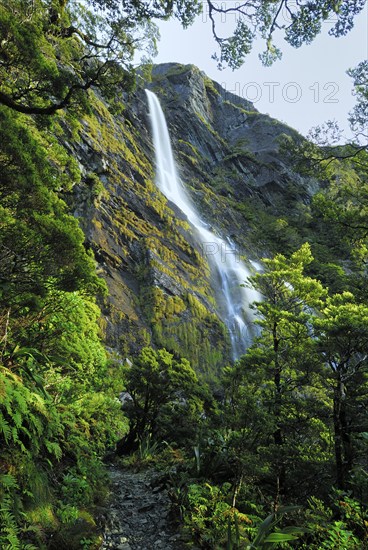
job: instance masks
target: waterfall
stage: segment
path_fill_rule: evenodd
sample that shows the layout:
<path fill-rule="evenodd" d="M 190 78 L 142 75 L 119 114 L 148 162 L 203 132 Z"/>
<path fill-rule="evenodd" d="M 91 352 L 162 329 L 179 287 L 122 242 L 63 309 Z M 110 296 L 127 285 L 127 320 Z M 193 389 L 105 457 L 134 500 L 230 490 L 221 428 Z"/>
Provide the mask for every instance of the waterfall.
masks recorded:
<path fill-rule="evenodd" d="M 237 359 L 246 349 L 250 344 L 254 335 L 254 313 L 248 306 L 254 301 L 260 301 L 260 296 L 258 292 L 243 286 L 250 274 L 247 268 L 240 259 L 238 251 L 230 240 L 224 240 L 209 230 L 208 225 L 199 216 L 177 173 L 168 130 L 165 118 L 158 99 L 153 92 L 146 90 L 152 126 L 153 138 L 156 160 L 156 184 L 163 194 L 183 212 L 194 229 L 195 237 L 208 261 L 212 271 L 217 302 L 220 315 L 228 329 L 231 341 L 233 360 Z"/>

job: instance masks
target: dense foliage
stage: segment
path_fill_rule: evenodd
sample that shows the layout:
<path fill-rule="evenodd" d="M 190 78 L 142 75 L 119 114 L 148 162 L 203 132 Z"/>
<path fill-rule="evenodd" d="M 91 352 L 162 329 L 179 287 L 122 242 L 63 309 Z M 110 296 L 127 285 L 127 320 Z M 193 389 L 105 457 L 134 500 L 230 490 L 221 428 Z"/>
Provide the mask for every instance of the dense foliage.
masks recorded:
<path fill-rule="evenodd" d="M 107 356 L 100 340 L 98 322 L 99 310 L 95 303 L 95 294 L 105 292 L 104 282 L 96 276 L 94 262 L 84 247 L 84 236 L 75 219 L 70 214 L 59 193 L 69 187 L 80 176 L 76 164 L 50 134 L 40 133 L 33 122 L 2 107 L 0 115 L 1 132 L 0 233 L 0 396 L 0 439 L 2 448 L 0 462 L 0 547 L 5 548 L 42 548 L 51 533 L 58 533 L 54 540 L 58 548 L 73 548 L 73 543 L 63 541 L 69 526 L 77 519 L 83 516 L 87 533 L 94 530 L 93 518 L 84 511 L 105 494 L 105 476 L 101 461 L 103 455 L 125 429 L 116 395 L 109 385 Z M 107 413 L 110 423 L 103 423 Z"/>
<path fill-rule="evenodd" d="M 195 446 L 196 468 L 188 468 L 182 472 L 179 507 L 188 531 L 204 548 L 269 548 L 273 544 L 286 548 L 331 548 L 357 549 L 368 547 L 367 515 L 368 365 L 367 236 L 366 226 L 367 188 L 367 153 L 365 144 L 321 148 L 305 142 L 291 144 L 291 138 L 285 138 L 287 145 L 285 154 L 294 159 L 296 168 L 307 174 L 319 177 L 324 184 L 309 203 L 293 205 L 291 197 L 265 208 L 254 198 L 251 204 L 257 215 L 250 219 L 255 241 L 262 242 L 274 253 L 272 258 L 262 259 L 263 271 L 252 277 L 250 283 L 262 293 L 264 300 L 256 305 L 261 332 L 245 355 L 233 366 L 226 369 L 220 384 L 223 392 L 219 407 L 221 412 L 210 417 L 206 432 L 202 426 L 200 443 Z M 356 80 L 358 103 L 351 120 L 365 109 L 361 101 L 366 91 L 363 82 Z M 365 65 L 361 65 L 354 77 L 362 74 Z"/>
<path fill-rule="evenodd" d="M 355 549 L 368 548 L 367 516 L 368 370 L 367 227 L 367 153 L 365 144 L 351 143 L 345 146 L 323 147 L 285 137 L 285 154 L 303 174 L 318 178 L 324 183 L 308 201 L 298 202 L 290 195 L 266 205 L 257 197 L 247 199 L 244 209 L 255 242 L 271 251 L 270 257 L 262 259 L 263 271 L 251 278 L 250 283 L 263 294 L 264 300 L 256 305 L 260 332 L 247 352 L 236 364 L 225 369 L 213 393 L 214 399 L 192 440 L 192 448 L 180 441 L 185 457 L 172 455 L 169 461 L 166 450 L 156 458 L 173 485 L 172 493 L 173 503 L 189 540 L 194 540 L 201 548 L 268 548 L 272 547 L 314 549 L 327 548 Z M 358 102 L 352 114 L 352 122 L 364 119 L 366 82 L 361 77 L 366 67 L 362 63 L 356 71 L 352 71 Z M 357 139 L 365 127 L 356 125 Z"/>
<path fill-rule="evenodd" d="M 152 329 L 153 342 L 162 349 L 142 348 L 130 365 L 109 359 L 101 339 L 99 300 L 106 293 L 84 235 L 64 200 L 81 178 L 79 165 L 62 142 L 63 128 L 74 130 L 81 112 L 89 113 L 88 89 L 98 86 L 115 109 L 117 89 L 131 87 L 135 48 L 154 50 L 158 33 L 151 20 L 177 17 L 186 27 L 200 12 L 200 2 L 159 2 L 4 0 L 0 6 L 0 544 L 3 549 L 99 547 L 100 540 L 93 516 L 95 506 L 104 501 L 107 493 L 103 458 L 118 442 L 121 452 L 136 450 L 130 460 L 155 459 L 170 482 L 172 501 L 189 543 L 206 548 L 252 548 L 351 549 L 368 548 L 368 450 L 368 310 L 367 277 L 368 245 L 366 128 L 367 112 L 366 61 L 351 70 L 358 102 L 350 119 L 357 140 L 345 146 L 321 147 L 305 141 L 284 148 L 299 170 L 317 177 L 325 184 L 307 204 L 264 204 L 257 196 L 238 206 L 244 210 L 253 240 L 270 253 L 263 261 L 263 270 L 249 281 L 265 298 L 257 305 L 259 332 L 248 352 L 234 365 L 227 366 L 223 355 L 228 348 L 222 324 L 214 325 L 211 315 L 189 290 L 186 299 L 164 296 L 158 287 L 142 284 L 141 307 Z M 324 21 L 335 15 L 331 33 L 337 36 L 347 33 L 365 2 L 245 2 L 230 8 L 207 1 L 205 6 L 220 50 L 218 64 L 239 67 L 258 33 L 268 42 L 262 62 L 269 64 L 281 54 L 271 41 L 276 28 L 283 27 L 287 41 L 297 47 L 314 39 Z M 222 38 L 216 32 L 215 17 L 235 13 L 241 15 L 232 37 Z M 198 366 L 213 364 L 210 389 L 191 367 L 188 358 Z M 146 194 L 163 225 L 171 227 L 163 206 Z M 140 152 L 132 145 L 125 151 L 132 164 L 141 169 Z M 187 359 L 180 357 L 174 331 L 184 340 Z M 211 348 L 208 324 L 221 344 Z M 198 258 L 193 281 L 204 267 Z M 125 391 L 124 412 L 117 395 Z M 177 316 L 187 311 L 186 324 Z M 122 153 L 115 142 L 110 151 Z M 148 250 L 154 237 L 146 235 Z"/>
<path fill-rule="evenodd" d="M 350 0 L 336 1 L 316 0 L 306 3 L 291 2 L 287 0 L 246 2 L 223 4 L 207 0 L 203 2 L 189 0 L 141 1 L 101 0 L 35 0 L 29 3 L 18 0 L 3 0 L 0 6 L 0 103 L 20 112 L 31 114 L 51 114 L 70 105 L 77 105 L 84 101 L 86 91 L 93 86 L 102 88 L 107 95 L 114 96 L 117 90 L 130 88 L 133 83 L 134 51 L 146 52 L 150 56 L 155 53 L 158 31 L 153 21 L 175 17 L 187 28 L 203 10 L 202 16 L 211 26 L 214 39 L 220 51 L 214 56 L 220 67 L 228 65 L 233 69 L 241 66 L 256 37 L 261 37 L 266 44 L 266 50 L 260 57 L 266 65 L 281 57 L 281 50 L 273 42 L 275 31 L 282 29 L 285 40 L 295 47 L 310 43 L 319 33 L 324 22 L 331 22 L 330 35 L 343 36 L 352 29 L 355 16 L 364 8 L 365 0 Z M 229 36 L 220 36 L 218 29 L 219 20 L 222 24 L 227 18 L 236 24 Z"/>
<path fill-rule="evenodd" d="M 253 276 L 250 282 L 264 295 L 264 300 L 256 304 L 261 331 L 245 355 L 233 366 L 225 369 L 221 382 L 222 394 L 210 411 L 193 444 L 193 459 L 176 465 L 177 471 L 175 502 L 188 533 L 204 548 L 267 548 L 271 547 L 320 549 L 325 548 L 358 549 L 368 547 L 367 513 L 367 491 L 368 387 L 367 383 L 368 305 L 349 292 L 331 293 L 316 279 L 304 273 L 313 261 L 309 244 L 305 244 L 288 258 L 280 254 L 263 261 L 264 271 Z"/>

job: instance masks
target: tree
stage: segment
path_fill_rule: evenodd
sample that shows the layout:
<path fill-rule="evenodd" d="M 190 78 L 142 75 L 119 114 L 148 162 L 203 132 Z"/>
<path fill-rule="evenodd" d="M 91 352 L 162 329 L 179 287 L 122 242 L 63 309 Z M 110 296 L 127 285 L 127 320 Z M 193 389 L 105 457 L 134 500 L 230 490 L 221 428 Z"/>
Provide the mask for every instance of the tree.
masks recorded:
<path fill-rule="evenodd" d="M 304 275 L 303 270 L 313 259 L 308 245 L 304 245 L 287 260 L 280 254 L 271 260 L 265 260 L 265 271 L 251 278 L 252 283 L 266 299 L 257 305 L 262 332 L 242 360 L 244 368 L 257 368 L 269 373 L 269 386 L 272 390 L 270 404 L 275 427 L 273 432 L 274 444 L 282 449 L 282 459 L 277 461 L 279 469 L 279 485 L 282 490 L 286 471 L 287 453 L 291 453 L 296 461 L 295 444 L 300 445 L 292 432 L 299 429 L 293 421 L 293 407 L 301 413 L 299 420 L 310 417 L 311 410 L 315 411 L 316 419 L 328 424 L 331 416 L 334 436 L 335 465 L 337 486 L 342 489 L 346 488 L 353 467 L 360 464 L 361 456 L 358 451 L 360 434 L 365 433 L 368 428 L 366 412 L 368 395 L 367 378 L 368 354 L 368 307 L 363 303 L 357 302 L 349 291 L 328 296 L 326 291 L 319 282 Z M 305 436 L 314 437 L 306 421 L 303 430 Z"/>
<path fill-rule="evenodd" d="M 81 178 L 76 163 L 50 132 L 58 123 L 49 119 L 47 131 L 42 132 L 32 118 L 0 106 L 0 126 L 2 138 L 0 145 L 0 361 L 0 547 L 44 547 L 46 534 L 52 524 L 55 531 L 60 524 L 56 517 L 58 502 L 64 501 L 60 506 L 75 506 L 76 492 L 85 506 L 89 504 L 105 482 L 101 457 L 126 430 L 121 410 L 109 383 L 106 353 L 101 342 L 98 321 L 101 313 L 95 303 L 95 295 L 105 289 L 105 284 L 96 274 L 94 261 L 84 244 L 84 236 L 75 218 L 68 213 L 67 205 L 59 196 Z M 35 510 L 34 504 L 48 511 L 46 521 Z"/>
<path fill-rule="evenodd" d="M 320 377 L 320 363 L 313 338 L 311 323 L 315 310 L 321 308 L 326 292 L 320 282 L 305 275 L 303 270 L 313 261 L 309 245 L 305 244 L 288 259 L 280 253 L 272 259 L 263 259 L 264 271 L 250 278 L 251 285 L 263 295 L 264 300 L 256 304 L 261 332 L 233 370 L 236 383 L 231 402 L 246 397 L 248 417 L 236 415 L 246 423 L 243 427 L 250 436 L 255 428 L 259 432 L 255 439 L 259 462 L 263 462 L 268 479 L 272 482 L 273 504 L 276 510 L 287 492 L 295 491 L 297 482 L 300 495 L 302 486 L 309 483 L 306 494 L 316 482 L 318 466 L 310 452 L 318 454 L 322 463 L 328 460 L 324 438 L 326 431 L 325 422 L 328 418 L 328 405 L 323 395 Z M 300 469 L 310 474 L 311 479 L 298 478 Z M 249 405 L 254 401 L 255 410 L 249 415 Z M 235 410 L 243 406 L 239 403 Z M 253 397 L 249 398 L 249 390 Z"/>
<path fill-rule="evenodd" d="M 352 112 L 351 111 L 349 121 L 352 129 L 355 133 L 355 137 L 356 141 L 362 139 L 363 143 L 367 144 L 368 136 L 367 126 L 368 116 L 368 61 L 364 60 L 354 68 L 348 70 L 347 74 L 353 78 L 354 90 L 354 94 L 357 100 Z"/>
<path fill-rule="evenodd" d="M 60 307 L 59 293 L 76 291 L 92 296 L 105 289 L 105 283 L 95 274 L 95 262 L 84 246 L 84 236 L 75 218 L 68 214 L 66 204 L 58 196 L 58 190 L 80 176 L 73 162 L 62 156 L 55 145 L 46 150 L 35 127 L 27 127 L 18 114 L 0 106 L 0 126 L 3 139 L 0 146 L 1 181 L 0 186 L 0 328 L 5 343 L 14 348 L 18 345 L 25 346 L 35 346 L 41 353 L 50 347 L 50 330 L 44 331 L 51 311 Z M 50 325 L 56 332 L 61 330 L 61 326 Z"/>
<path fill-rule="evenodd" d="M 125 388 L 131 400 L 127 400 L 126 411 L 130 420 L 130 431 L 126 439 L 120 446 L 121 450 L 133 448 L 137 441 L 148 435 L 161 439 L 169 434 L 166 426 L 160 424 L 165 423 L 164 414 L 169 414 L 172 423 L 175 413 L 178 408 L 177 425 L 169 429 L 171 436 L 180 426 L 179 422 L 188 422 L 190 431 L 190 416 L 194 414 L 198 421 L 198 414 L 202 409 L 202 403 L 198 379 L 195 373 L 186 359 L 177 359 L 170 353 L 164 349 L 155 350 L 147 347 L 142 349 L 138 356 L 134 360 L 132 366 L 127 369 Z"/>
<path fill-rule="evenodd" d="M 337 244 L 343 251 L 343 258 L 353 270 L 349 277 L 350 289 L 361 296 L 367 296 L 366 289 L 366 268 L 368 260 L 368 184 L 367 178 L 368 170 L 368 152 L 362 152 L 358 158 L 336 161 L 329 166 L 329 184 L 327 188 L 319 191 L 312 199 L 312 213 L 326 229 L 325 235 L 334 233 Z"/>
<path fill-rule="evenodd" d="M 330 120 L 323 124 L 311 129 L 308 136 L 309 140 L 302 139 L 294 142 L 289 136 L 284 138 L 283 148 L 284 152 L 299 171 L 309 174 L 322 180 L 331 179 L 331 176 L 342 170 L 354 170 L 360 175 L 367 176 L 368 158 L 367 126 L 368 120 L 368 61 L 362 61 L 354 68 L 348 70 L 347 74 L 354 79 L 352 93 L 356 98 L 356 103 L 353 109 L 349 114 L 349 123 L 352 134 L 350 139 L 345 138 L 336 120 Z M 341 181 L 340 174 L 337 175 Z M 341 144 L 342 140 L 346 143 Z"/>
<path fill-rule="evenodd" d="M 311 42 L 320 31 L 322 23 L 333 16 L 335 20 L 329 32 L 335 36 L 345 35 L 352 27 L 354 18 L 363 8 L 365 0 L 316 0 L 303 4 L 287 0 L 245 1 L 228 7 L 208 0 L 203 4 L 198 0 L 154 0 L 88 0 L 84 2 L 69 0 L 35 0 L 31 3 L 14 0 L 8 0 L 0 5 L 0 103 L 20 112 L 31 114 L 49 115 L 68 106 L 83 103 L 86 91 L 92 87 L 102 87 L 107 94 L 114 95 L 117 88 L 127 89 L 133 84 L 134 68 L 134 54 L 137 49 L 152 55 L 155 51 L 158 34 L 154 20 L 176 18 L 186 27 L 191 24 L 200 13 L 203 7 L 210 21 L 214 38 L 221 52 L 216 57 L 219 67 L 227 65 L 234 69 L 240 66 L 251 49 L 254 39 L 259 36 L 266 41 L 266 50 L 260 59 L 267 65 L 281 57 L 281 51 L 273 44 L 273 37 L 276 31 L 283 30 L 286 41 L 295 47 Z M 235 16 L 237 22 L 232 35 L 225 37 L 219 36 L 216 24 L 217 20 L 227 16 Z"/>
<path fill-rule="evenodd" d="M 336 480 L 338 488 L 345 489 L 349 480 L 349 475 L 361 457 L 357 456 L 357 438 L 368 430 L 368 421 L 366 413 L 368 402 L 368 388 L 367 384 L 368 362 L 368 305 L 356 303 L 351 293 L 346 292 L 327 298 L 326 303 L 321 310 L 321 315 L 314 318 L 313 323 L 315 328 L 318 348 L 323 362 L 329 370 L 325 377 L 325 385 L 333 400 L 333 416 L 334 438 L 336 473 Z"/>
<path fill-rule="evenodd" d="M 136 48 L 151 55 L 155 52 L 158 31 L 151 19 L 164 19 L 173 15 L 179 18 L 184 25 L 188 24 L 199 10 L 199 2 L 173 2 L 169 0 L 162 2 L 122 2 L 115 0 L 90 0 L 86 2 L 49 0 L 39 0 L 29 3 L 18 0 L 9 0 L 0 6 L 0 28 L 2 39 L 0 49 L 0 103 L 20 112 L 31 114 L 49 115 L 68 106 L 83 103 L 84 93 L 93 86 L 103 88 L 106 95 L 114 95 L 117 88 L 129 89 L 133 85 L 134 69 L 133 59 Z"/>
<path fill-rule="evenodd" d="M 0 73 L 1 79 L 0 102 L 13 109 L 28 114 L 42 114 L 49 115 L 72 104 L 83 102 L 83 93 L 92 86 L 105 87 L 125 83 L 129 88 L 130 74 L 136 41 L 140 42 L 141 49 L 153 47 L 156 39 L 155 33 L 151 28 L 150 21 L 143 18 L 133 20 L 121 13 L 115 13 L 117 2 L 105 2 L 100 5 L 96 2 L 83 3 L 52 0 L 39 0 L 29 3 L 18 0 L 10 0 L 0 6 L 0 26 L 2 39 L 0 50 Z"/>
<path fill-rule="evenodd" d="M 305 3 L 286 0 L 272 0 L 251 2 L 247 1 L 240 2 L 228 7 L 222 3 L 218 4 L 208 0 L 204 7 L 211 22 L 213 35 L 220 49 L 220 55 L 215 55 L 220 69 L 226 64 L 235 69 L 242 65 L 245 57 L 251 50 L 254 39 L 258 36 L 266 42 L 266 50 L 259 56 L 265 65 L 270 65 L 277 59 L 281 58 L 283 52 L 273 43 L 274 36 L 277 31 L 283 31 L 285 40 L 293 47 L 299 47 L 303 44 L 309 44 L 320 33 L 323 23 L 328 21 L 333 22 L 328 33 L 336 37 L 345 35 L 352 29 L 354 17 L 362 10 L 365 4 L 365 0 L 350 0 L 336 1 L 314 0 Z M 227 15 L 235 17 L 237 21 L 233 35 L 223 38 L 218 35 L 216 24 L 220 15 L 222 18 Z"/>
<path fill-rule="evenodd" d="M 367 140 L 368 104 L 368 63 L 365 61 L 347 72 L 354 80 L 353 94 L 357 97 L 357 102 L 349 117 L 352 136 L 345 144 L 339 144 L 343 136 L 336 122 L 330 121 L 313 129 L 310 134 L 311 141 L 303 139 L 296 141 L 288 137 L 284 138 L 282 146 L 283 153 L 287 156 L 297 171 L 317 179 L 323 183 L 311 202 L 311 213 L 313 217 L 313 230 L 318 225 L 318 231 L 314 231 L 314 239 L 330 250 L 332 245 L 338 251 L 338 255 L 353 272 L 345 279 L 349 289 L 358 296 L 366 296 L 366 269 L 368 258 L 368 148 Z M 321 258 L 317 258 L 320 268 Z M 340 260 L 335 257 L 334 264 Z"/>

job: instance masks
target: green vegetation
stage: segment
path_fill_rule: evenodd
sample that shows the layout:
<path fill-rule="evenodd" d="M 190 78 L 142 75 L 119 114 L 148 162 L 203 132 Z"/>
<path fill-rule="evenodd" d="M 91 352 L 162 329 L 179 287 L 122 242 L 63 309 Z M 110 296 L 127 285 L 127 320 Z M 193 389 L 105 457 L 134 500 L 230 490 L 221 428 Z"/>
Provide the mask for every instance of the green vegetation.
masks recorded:
<path fill-rule="evenodd" d="M 47 133 L 33 121 L 3 108 L 0 113 L 4 140 L 1 145 L 1 309 L 0 436 L 3 449 L 0 458 L 1 545 L 5 548 L 81 548 L 85 542 L 97 549 L 100 541 L 93 515 L 95 506 L 103 503 L 108 494 L 102 458 L 120 439 L 119 450 L 134 453 L 127 461 L 154 464 L 168 476 L 173 505 L 189 543 L 205 548 L 328 548 L 355 549 L 368 547 L 366 495 L 367 487 L 367 376 L 368 316 L 365 263 L 367 247 L 365 225 L 365 154 L 363 150 L 358 164 L 350 159 L 329 163 L 323 176 L 332 182 L 308 204 L 290 187 L 287 194 L 266 207 L 259 196 L 234 205 L 232 196 L 219 199 L 213 191 L 231 183 L 228 172 L 220 168 L 209 192 L 204 182 L 195 183 L 213 204 L 233 205 L 248 224 L 254 244 L 274 252 L 273 258 L 263 259 L 264 273 L 254 275 L 250 281 L 265 297 L 258 305 L 260 333 L 246 354 L 234 366 L 226 367 L 229 347 L 224 328 L 211 309 L 211 295 L 205 296 L 205 262 L 186 242 L 181 230 L 188 230 L 184 223 L 175 224 L 165 202 L 155 201 L 150 183 L 151 171 L 145 158 L 135 152 L 133 169 L 145 176 L 145 185 L 131 179 L 130 184 L 161 221 L 155 228 L 125 205 L 113 221 L 123 243 L 144 235 L 144 250 L 150 253 L 149 262 L 136 265 L 136 277 L 143 282 L 138 303 L 152 331 L 135 334 L 123 311 L 112 319 L 126 321 L 127 334 L 123 336 L 122 353 L 130 353 L 130 346 L 153 344 L 163 349 L 143 348 L 128 367 L 107 359 L 99 331 L 100 315 L 95 299 L 106 291 L 103 281 L 96 276 L 93 258 L 84 247 L 84 237 L 62 197 L 74 185 L 84 185 L 89 209 L 111 197 L 94 171 L 81 178 L 75 162 L 54 140 L 52 131 L 60 133 L 60 118 L 50 122 Z M 121 145 L 113 132 L 101 132 L 103 106 L 97 100 L 87 118 L 91 135 L 113 155 L 120 154 L 132 164 L 131 151 L 136 151 L 136 138 L 124 127 L 127 141 Z M 181 293 L 172 294 L 154 283 L 154 277 L 166 275 Z M 116 396 L 123 388 L 131 395 L 122 412 Z M 114 185 L 123 174 L 113 163 L 110 174 Z M 182 273 L 175 272 L 179 251 L 183 254 Z M 107 119 L 111 131 L 118 122 Z"/>
<path fill-rule="evenodd" d="M 154 51 L 157 34 L 151 19 L 174 16 L 187 26 L 200 11 L 200 2 L 125 2 L 97 0 L 83 2 L 6 0 L 0 6 L 0 545 L 6 550 L 99 548 L 102 539 L 95 521 L 96 508 L 107 503 L 108 483 L 103 458 L 116 449 L 141 467 L 148 463 L 162 469 L 188 547 L 239 549 L 283 548 L 356 550 L 368 547 L 368 414 L 368 300 L 367 287 L 368 226 L 367 147 L 358 143 L 366 130 L 367 62 L 351 70 L 358 102 L 350 118 L 357 142 L 335 147 L 302 141 L 284 128 L 282 160 L 295 169 L 266 177 L 263 189 L 256 182 L 266 168 L 243 138 L 230 147 L 208 119 L 195 112 L 193 118 L 226 156 L 213 168 L 188 139 L 177 142 L 184 162 L 198 170 L 189 183 L 205 215 L 221 229 L 239 233 L 238 242 L 254 252 L 265 251 L 264 270 L 249 281 L 265 298 L 257 307 L 259 333 L 245 355 L 229 366 L 229 338 L 214 309 L 207 262 L 194 247 L 187 220 L 179 219 L 156 188 L 140 129 L 120 92 L 132 89 L 134 72 L 131 64 L 137 43 Z M 215 38 L 220 48 L 219 65 L 240 66 L 254 39 L 248 23 L 267 41 L 266 64 L 281 55 L 271 42 L 283 2 L 254 2 L 256 17 L 246 11 L 231 38 Z M 293 15 L 285 37 L 294 47 L 312 40 L 332 13 L 336 15 L 335 35 L 345 34 L 363 3 L 317 1 L 290 6 Z M 158 87 L 191 71 L 199 78 L 197 68 L 173 65 L 166 75 L 155 79 Z M 275 126 L 271 118 L 234 106 L 252 124 Z M 205 77 L 202 86 L 210 102 L 222 100 L 214 83 Z M 97 273 L 93 251 L 104 270 L 110 289 Z M 209 2 L 210 20 L 224 10 Z M 126 398 L 123 407 L 117 396 L 124 390 Z"/>
<path fill-rule="evenodd" d="M 168 435 L 156 433 L 157 446 L 149 458 L 167 473 L 172 484 L 173 505 L 182 522 L 184 535 L 202 548 L 265 548 L 274 547 L 307 549 L 336 548 L 357 550 L 368 547 L 366 492 L 368 483 L 367 470 L 367 441 L 368 419 L 365 406 L 368 398 L 367 371 L 368 307 L 349 292 L 331 293 L 316 279 L 304 273 L 313 262 L 310 246 L 305 244 L 288 258 L 280 254 L 263 261 L 264 271 L 253 276 L 250 282 L 264 295 L 264 300 L 258 304 L 260 333 L 244 356 L 234 365 L 225 369 L 218 383 L 217 398 L 208 399 L 208 390 L 202 381 L 202 395 L 206 395 L 205 416 L 187 440 L 184 436 L 168 439 L 173 447 L 179 446 L 182 452 L 169 455 L 162 442 Z M 130 369 L 136 380 L 146 380 L 147 365 L 140 362 Z M 156 396 L 158 375 L 150 392 L 146 383 L 139 395 Z M 156 367 L 149 367 L 151 381 Z M 144 361 L 151 352 L 147 349 L 143 356 Z M 150 365 L 156 365 L 157 358 L 149 360 Z M 175 384 L 172 380 L 171 387 L 175 394 Z"/>
<path fill-rule="evenodd" d="M 130 423 L 130 429 L 122 445 L 130 449 L 147 439 L 164 440 L 170 444 L 189 442 L 195 437 L 197 428 L 203 408 L 203 401 L 201 397 L 201 389 L 196 374 L 186 359 L 176 360 L 173 355 L 164 349 L 160 349 L 156 351 L 151 348 L 143 348 L 126 373 L 125 387 L 130 397 L 127 401 L 125 407 Z"/>
<path fill-rule="evenodd" d="M 204 77 L 204 83 L 207 93 L 212 94 L 215 96 L 219 96 L 220 94 L 216 87 L 215 86 L 214 81 L 207 77 Z"/>
<path fill-rule="evenodd" d="M 178 19 L 184 28 L 190 25 L 203 10 L 219 50 L 215 57 L 220 67 L 227 65 L 233 69 L 242 65 L 246 56 L 251 50 L 255 37 L 261 37 L 267 46 L 260 58 L 266 66 L 281 57 L 281 51 L 273 44 L 273 35 L 276 28 L 283 29 L 285 38 L 294 48 L 309 43 L 320 33 L 322 23 L 333 21 L 330 31 L 333 36 L 343 36 L 352 28 L 354 18 L 364 8 L 364 2 L 314 0 L 306 5 L 296 5 L 287 1 L 257 1 L 251 5 L 231 6 L 227 8 L 209 1 L 203 3 L 190 0 L 152 2 L 145 0 L 120 4 L 118 0 L 88 0 L 82 3 L 65 0 L 36 0 L 30 4 L 17 0 L 8 0 L 2 3 L 0 11 L 0 25 L 2 40 L 0 52 L 0 103 L 19 112 L 30 114 L 50 115 L 67 107 L 77 107 L 86 102 L 86 92 L 93 87 L 99 87 L 120 112 L 117 97 L 118 84 L 128 89 L 134 85 L 134 56 L 137 47 L 149 57 L 144 59 L 144 72 L 150 69 L 150 56 L 155 54 L 159 34 L 153 20 L 165 20 L 171 17 Z M 236 23 L 229 36 L 219 37 L 215 23 L 227 14 L 234 16 Z M 285 13 L 291 23 L 285 27 Z M 212 87 L 210 93 L 216 93 Z"/>
<path fill-rule="evenodd" d="M 225 327 L 219 320 L 216 314 L 212 312 L 189 291 L 183 298 L 166 295 L 161 288 L 155 286 L 146 288 L 142 291 L 142 301 L 145 313 L 152 326 L 154 340 L 156 344 L 164 347 L 175 354 L 179 354 L 187 358 L 196 370 L 206 375 L 207 380 L 215 379 L 229 352 L 229 345 Z"/>
<path fill-rule="evenodd" d="M 71 527 L 83 518 L 85 529 L 80 538 L 87 534 L 97 545 L 99 540 L 94 522 L 87 511 L 106 497 L 106 482 L 102 459 L 105 453 L 127 429 L 127 424 L 120 412 L 105 351 L 100 339 L 98 324 L 100 314 L 94 295 L 106 292 L 104 281 L 96 276 L 94 261 L 84 248 L 84 236 L 75 218 L 69 215 L 67 206 L 60 196 L 62 187 L 67 189 L 80 178 L 75 162 L 55 142 L 49 133 L 40 133 L 32 121 L 1 107 L 0 118 L 2 140 L 1 144 L 0 223 L 1 230 L 0 305 L 1 348 L 0 357 L 0 437 L 2 449 L 0 463 L 0 491 L 1 513 L 0 544 L 2 548 L 45 548 L 51 534 L 60 548 L 79 548 L 79 538 L 73 544 L 67 535 Z M 110 419 L 108 426 L 103 421 L 107 413 Z"/>
<path fill-rule="evenodd" d="M 368 397 L 367 374 L 368 317 L 366 283 L 366 184 L 367 167 L 365 150 L 346 147 L 346 158 L 326 159 L 318 147 L 303 143 L 293 151 L 293 160 L 298 160 L 297 168 L 311 179 L 286 182 L 282 193 L 253 193 L 243 201 L 235 201 L 234 179 L 220 166 L 209 190 L 205 182 L 193 181 L 193 187 L 203 193 L 203 204 L 208 204 L 213 217 L 224 208 L 236 208 L 249 230 L 243 241 L 268 251 L 270 257 L 263 260 L 264 271 L 251 278 L 251 283 L 264 295 L 264 301 L 258 304 L 260 333 L 245 355 L 233 366 L 224 369 L 218 380 L 212 382 L 215 398 L 206 402 L 206 419 L 199 423 L 191 441 L 175 440 L 170 455 L 159 435 L 149 458 L 169 476 L 173 503 L 188 541 L 204 548 L 267 548 L 272 547 L 310 549 L 330 548 L 353 549 L 368 548 L 367 511 L 367 446 L 368 420 L 366 409 Z M 171 305 L 169 317 L 165 315 L 167 296 L 160 290 L 157 321 L 160 326 L 175 318 L 175 307 Z M 191 294 L 187 304 L 203 319 L 202 304 Z M 315 175 L 325 182 L 312 199 L 308 187 L 316 189 Z M 319 166 L 308 162 L 312 155 L 319 155 Z M 174 340 L 179 338 L 181 324 L 173 330 Z M 212 192 L 226 189 L 226 197 Z"/>

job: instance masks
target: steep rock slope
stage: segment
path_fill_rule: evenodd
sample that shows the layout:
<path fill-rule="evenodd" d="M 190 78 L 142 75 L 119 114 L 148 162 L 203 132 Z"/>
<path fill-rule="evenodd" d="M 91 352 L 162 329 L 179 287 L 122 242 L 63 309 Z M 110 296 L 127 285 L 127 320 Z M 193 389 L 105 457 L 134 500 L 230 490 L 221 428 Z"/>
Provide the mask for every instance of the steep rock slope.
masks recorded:
<path fill-rule="evenodd" d="M 110 295 L 103 305 L 102 325 L 105 332 L 107 345 L 123 354 L 133 353 L 143 345 L 150 343 L 165 347 L 188 358 L 196 368 L 208 374 L 225 363 L 229 355 L 229 338 L 216 310 L 216 300 L 212 289 L 208 264 L 193 236 L 184 215 L 159 192 L 154 183 L 154 156 L 148 110 L 144 89 L 148 87 L 158 95 L 166 115 L 180 174 L 205 220 L 223 236 L 230 236 L 247 258 L 255 260 L 267 251 L 267 243 L 257 238 L 258 232 L 254 230 L 254 205 L 274 209 L 291 202 L 301 204 L 308 202 L 314 183 L 294 175 L 279 151 L 280 136 L 287 135 L 299 140 L 297 132 L 266 115 L 260 114 L 250 103 L 227 92 L 192 65 L 165 64 L 153 67 L 151 82 L 144 82 L 129 96 L 122 94 L 122 112 L 114 114 L 104 100 L 96 95 L 91 95 L 91 109 L 73 135 L 66 124 L 64 143 L 73 156 L 77 158 L 84 176 L 81 183 L 74 187 L 70 202 L 85 232 L 87 244 L 94 252 L 101 274 L 107 281 Z"/>

